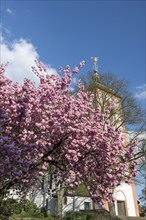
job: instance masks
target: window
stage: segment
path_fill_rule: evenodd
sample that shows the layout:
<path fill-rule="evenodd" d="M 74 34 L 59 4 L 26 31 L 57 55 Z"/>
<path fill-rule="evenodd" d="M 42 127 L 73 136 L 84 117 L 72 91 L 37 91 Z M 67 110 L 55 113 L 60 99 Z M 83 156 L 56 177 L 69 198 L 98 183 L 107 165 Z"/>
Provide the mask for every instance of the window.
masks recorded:
<path fill-rule="evenodd" d="M 84 208 L 85 210 L 89 210 L 91 207 L 90 206 L 90 202 L 84 202 Z"/>
<path fill-rule="evenodd" d="M 118 215 L 125 216 L 126 216 L 126 210 L 125 201 L 117 201 Z"/>

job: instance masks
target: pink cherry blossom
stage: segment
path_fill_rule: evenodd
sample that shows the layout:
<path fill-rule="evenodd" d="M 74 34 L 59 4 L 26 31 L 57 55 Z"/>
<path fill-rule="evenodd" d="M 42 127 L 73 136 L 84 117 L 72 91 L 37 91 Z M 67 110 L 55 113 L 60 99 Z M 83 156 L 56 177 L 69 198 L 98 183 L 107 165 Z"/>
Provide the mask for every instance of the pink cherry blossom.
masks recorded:
<path fill-rule="evenodd" d="M 70 87 L 72 80 L 73 72 L 68 65 L 60 76 L 55 74 L 50 76 L 47 72 L 47 68 L 40 62 L 36 60 L 36 66 L 31 69 L 37 76 L 39 80 L 39 85 L 34 85 L 36 84 L 26 78 L 22 86 L 18 83 L 13 83 L 5 74 L 5 66 L 0 66 L 0 150 L 1 154 L 0 159 L 0 195 L 5 194 L 10 188 L 23 190 L 36 185 L 36 181 L 50 169 L 54 170 L 52 175 L 56 176 L 56 186 L 69 185 L 73 187 L 82 182 L 87 188 L 93 200 L 102 204 L 105 199 L 110 200 L 112 196 L 112 189 L 123 181 L 128 182 L 136 175 L 136 161 L 133 160 L 134 152 L 137 145 L 136 141 L 130 145 L 125 146 L 123 135 L 121 130 L 114 127 L 110 120 L 110 114 L 113 103 L 103 112 L 99 109 L 93 108 L 93 94 L 84 91 L 83 85 L 78 80 L 78 92 L 75 96 L 71 91 Z M 85 65 L 85 61 L 81 61 L 76 71 Z"/>

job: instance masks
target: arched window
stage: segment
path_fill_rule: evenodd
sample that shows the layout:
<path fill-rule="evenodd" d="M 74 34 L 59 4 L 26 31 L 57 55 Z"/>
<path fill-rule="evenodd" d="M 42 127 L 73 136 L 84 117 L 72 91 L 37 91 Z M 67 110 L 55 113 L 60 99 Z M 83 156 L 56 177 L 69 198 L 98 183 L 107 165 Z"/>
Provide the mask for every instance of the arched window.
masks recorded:
<path fill-rule="evenodd" d="M 123 216 L 127 216 L 127 208 L 126 197 L 124 193 L 120 190 L 118 191 L 117 191 L 116 195 L 117 205 L 117 209 L 118 215 Z"/>

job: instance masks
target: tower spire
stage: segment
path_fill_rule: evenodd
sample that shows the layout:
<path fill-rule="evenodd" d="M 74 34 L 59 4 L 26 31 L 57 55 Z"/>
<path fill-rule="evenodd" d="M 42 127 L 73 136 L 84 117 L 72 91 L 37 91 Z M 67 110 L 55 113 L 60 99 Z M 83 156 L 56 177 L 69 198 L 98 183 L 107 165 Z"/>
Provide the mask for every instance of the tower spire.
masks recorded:
<path fill-rule="evenodd" d="M 99 59 L 98 57 L 91 57 L 93 64 L 94 70 L 94 74 L 93 79 L 96 83 L 99 79 L 98 71 L 98 67 L 97 63 Z"/>

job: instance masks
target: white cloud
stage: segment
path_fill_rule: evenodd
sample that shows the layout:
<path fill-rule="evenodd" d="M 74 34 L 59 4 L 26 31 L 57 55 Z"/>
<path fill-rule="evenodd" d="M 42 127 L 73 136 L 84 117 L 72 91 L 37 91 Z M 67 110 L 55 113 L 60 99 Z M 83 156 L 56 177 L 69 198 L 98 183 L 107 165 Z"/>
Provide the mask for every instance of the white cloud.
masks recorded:
<path fill-rule="evenodd" d="M 14 16 L 15 14 L 15 13 L 12 9 L 8 8 L 7 7 L 6 11 L 9 15 Z"/>
<path fill-rule="evenodd" d="M 6 42 L 2 35 L 1 37 L 0 35 L 0 63 L 5 64 L 8 62 L 8 66 L 6 68 L 6 75 L 10 78 L 15 82 L 23 83 L 23 79 L 26 78 L 28 78 L 32 80 L 33 81 L 37 82 L 37 77 L 32 73 L 31 68 L 32 66 L 36 66 L 35 65 L 34 59 L 35 60 L 39 59 L 39 55 L 36 49 L 32 43 L 27 41 L 28 40 L 22 39 L 16 40 L 10 43 L 11 42 Z M 47 71 L 49 74 L 56 73 L 56 71 L 55 69 L 48 66 L 48 71 Z"/>
<path fill-rule="evenodd" d="M 146 84 L 142 84 L 144 85 L 141 85 L 137 87 L 136 86 L 137 91 L 135 95 L 136 98 L 139 99 L 146 99 Z"/>

